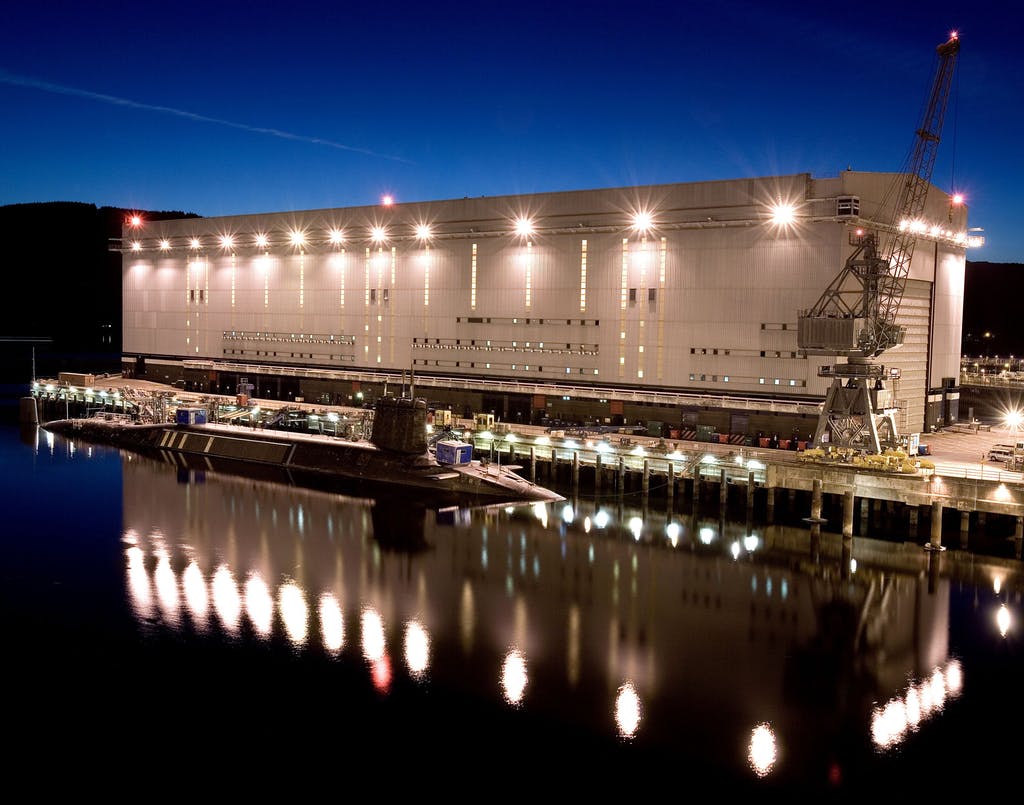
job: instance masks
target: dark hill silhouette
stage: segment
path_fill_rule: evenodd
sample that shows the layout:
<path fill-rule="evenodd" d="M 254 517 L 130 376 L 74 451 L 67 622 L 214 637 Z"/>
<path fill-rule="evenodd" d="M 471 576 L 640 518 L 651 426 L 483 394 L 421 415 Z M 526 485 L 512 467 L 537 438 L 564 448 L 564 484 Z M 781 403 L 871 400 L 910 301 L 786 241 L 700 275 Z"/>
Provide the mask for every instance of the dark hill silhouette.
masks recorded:
<path fill-rule="evenodd" d="M 3 317 L 0 321 L 0 337 L 38 337 L 51 339 L 51 343 L 36 346 L 37 368 L 53 374 L 62 369 L 74 370 L 117 371 L 121 346 L 121 253 L 110 251 L 111 239 L 120 238 L 124 221 L 136 211 L 150 221 L 201 216 L 186 212 L 133 210 L 78 202 L 43 202 L 0 206 L 0 235 L 5 243 L 0 268 L 9 285 L 3 296 Z M 18 380 L 31 377 L 31 347 L 20 344 L 0 343 L 0 377 Z"/>

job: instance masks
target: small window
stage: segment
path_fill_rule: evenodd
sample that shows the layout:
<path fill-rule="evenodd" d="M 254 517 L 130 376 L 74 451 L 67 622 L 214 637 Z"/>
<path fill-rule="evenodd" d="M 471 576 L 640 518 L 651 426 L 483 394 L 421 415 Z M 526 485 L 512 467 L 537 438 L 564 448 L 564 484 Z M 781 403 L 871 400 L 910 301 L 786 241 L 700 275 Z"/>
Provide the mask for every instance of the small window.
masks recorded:
<path fill-rule="evenodd" d="M 629 288 L 629 303 L 635 304 L 637 300 L 637 288 Z"/>
<path fill-rule="evenodd" d="M 371 289 L 370 292 L 370 303 L 372 304 L 376 304 L 376 301 L 377 293 L 376 289 Z"/>
<path fill-rule="evenodd" d="M 648 288 L 648 302 L 652 303 L 656 302 L 657 294 L 657 289 L 653 288 Z"/>
<path fill-rule="evenodd" d="M 386 303 L 389 301 L 389 289 L 385 288 L 382 292 L 383 296 L 383 302 Z"/>

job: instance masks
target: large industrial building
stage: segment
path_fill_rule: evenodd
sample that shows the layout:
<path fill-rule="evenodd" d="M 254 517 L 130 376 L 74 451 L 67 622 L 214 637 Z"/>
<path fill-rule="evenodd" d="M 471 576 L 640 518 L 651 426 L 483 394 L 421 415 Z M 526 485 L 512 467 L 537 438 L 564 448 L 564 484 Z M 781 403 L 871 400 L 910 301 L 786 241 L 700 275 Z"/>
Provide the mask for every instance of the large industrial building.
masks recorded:
<path fill-rule="evenodd" d="M 491 412 L 505 422 L 658 423 L 703 435 L 724 434 L 733 442 L 760 434 L 811 437 L 829 384 L 818 368 L 836 360 L 802 353 L 797 342 L 797 316 L 815 303 L 867 231 L 883 237 L 895 226 L 913 226 L 919 233 L 897 319 L 907 330 L 903 345 L 878 357 L 892 372 L 899 431 L 914 434 L 956 420 L 967 229 L 967 210 L 930 184 L 923 221 L 893 221 L 894 175 L 847 170 L 836 177 L 788 176 L 449 200 L 224 217 L 126 223 L 122 238 L 124 374 L 175 384 L 197 391 L 337 404 L 367 403 L 382 395 L 413 393 L 459 413 Z"/>

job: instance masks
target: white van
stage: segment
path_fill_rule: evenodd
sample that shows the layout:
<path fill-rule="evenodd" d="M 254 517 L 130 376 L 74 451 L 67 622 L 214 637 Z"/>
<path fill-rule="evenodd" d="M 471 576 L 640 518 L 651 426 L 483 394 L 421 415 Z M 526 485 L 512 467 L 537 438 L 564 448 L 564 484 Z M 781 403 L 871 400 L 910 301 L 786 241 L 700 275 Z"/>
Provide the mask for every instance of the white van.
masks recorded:
<path fill-rule="evenodd" d="M 996 444 L 991 447 L 987 455 L 987 460 L 997 462 L 1012 462 L 1014 455 L 1014 449 L 1013 445 L 1003 444 Z"/>

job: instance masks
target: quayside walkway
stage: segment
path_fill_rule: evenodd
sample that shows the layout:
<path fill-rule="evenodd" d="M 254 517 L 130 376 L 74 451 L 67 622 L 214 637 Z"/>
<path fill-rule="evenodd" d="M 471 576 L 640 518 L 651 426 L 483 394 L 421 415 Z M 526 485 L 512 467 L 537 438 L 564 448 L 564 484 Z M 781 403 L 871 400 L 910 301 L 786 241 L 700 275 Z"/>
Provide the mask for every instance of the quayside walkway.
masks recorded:
<path fill-rule="evenodd" d="M 911 472 L 893 472 L 869 466 L 811 459 L 809 452 L 660 438 L 630 433 L 565 432 L 528 425 L 481 422 L 452 417 L 446 424 L 454 436 L 472 444 L 477 458 L 514 467 L 532 481 L 563 482 L 576 494 L 636 494 L 668 499 L 716 495 L 723 506 L 741 503 L 750 511 L 759 505 L 771 522 L 778 494 L 809 496 L 808 523 L 823 522 L 822 508 L 840 509 L 842 534 L 851 536 L 858 503 L 863 517 L 869 506 L 900 507 L 911 533 L 917 533 L 919 521 L 929 523 L 928 547 L 942 548 L 943 522 L 958 515 L 961 548 L 974 527 L 990 517 L 1010 518 L 1018 557 L 1024 529 L 1024 477 L 986 459 L 990 446 L 1011 440 L 1017 435 L 991 427 L 961 425 L 922 437 L 929 455 L 907 458 L 913 465 Z M 39 380 L 31 389 L 43 420 L 72 416 L 88 416 L 103 412 L 170 420 L 178 407 L 200 407 L 209 411 L 211 420 L 253 427 L 296 427 L 342 438 L 360 438 L 371 424 L 371 413 L 363 408 L 193 393 L 149 381 L 112 375 L 95 377 L 88 388 L 57 380 Z"/>

